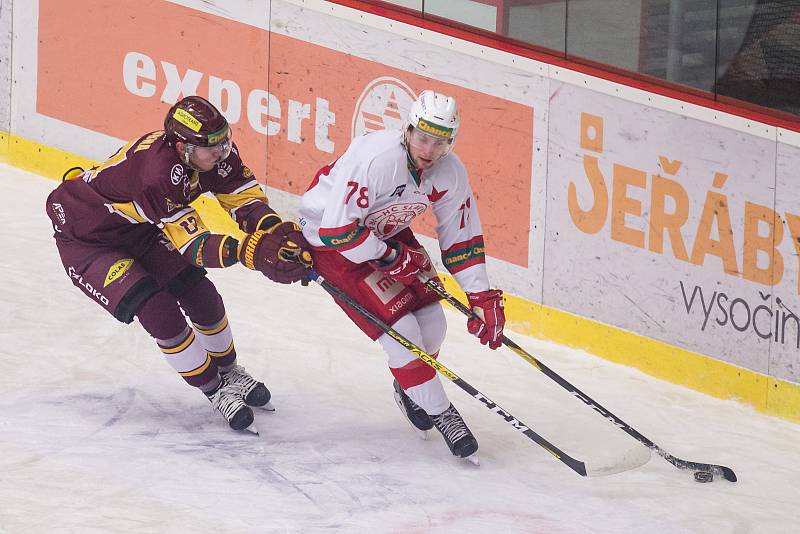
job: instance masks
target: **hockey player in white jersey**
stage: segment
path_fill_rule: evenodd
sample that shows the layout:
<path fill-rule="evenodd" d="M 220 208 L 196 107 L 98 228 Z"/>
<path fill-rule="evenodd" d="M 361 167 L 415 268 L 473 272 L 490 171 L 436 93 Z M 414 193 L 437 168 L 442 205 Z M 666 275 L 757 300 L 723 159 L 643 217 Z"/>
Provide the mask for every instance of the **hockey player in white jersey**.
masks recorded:
<path fill-rule="evenodd" d="M 454 98 L 427 90 L 422 92 L 413 104 L 404 129 L 377 131 L 355 139 L 338 160 L 320 169 L 300 203 L 300 222 L 304 235 L 313 247 L 314 269 L 432 356 L 437 356 L 446 332 L 446 320 L 438 297 L 418 280 L 435 276 L 430 259 L 409 228 L 413 220 L 431 206 L 437 222 L 437 235 L 444 265 L 467 294 L 471 306 L 483 320 L 469 319 L 467 329 L 494 350 L 501 345 L 504 321 L 502 290 L 491 289 L 485 266 L 483 235 L 476 205 L 464 165 L 452 150 L 459 130 L 459 113 Z M 454 406 L 450 402 L 435 371 L 344 303 L 336 301 L 348 315 L 371 339 L 377 339 L 387 354 L 389 367 L 394 377 L 395 399 L 414 427 L 424 435 L 434 426 L 441 432 L 453 455 L 465 458 L 477 452 L 478 443 Z"/>

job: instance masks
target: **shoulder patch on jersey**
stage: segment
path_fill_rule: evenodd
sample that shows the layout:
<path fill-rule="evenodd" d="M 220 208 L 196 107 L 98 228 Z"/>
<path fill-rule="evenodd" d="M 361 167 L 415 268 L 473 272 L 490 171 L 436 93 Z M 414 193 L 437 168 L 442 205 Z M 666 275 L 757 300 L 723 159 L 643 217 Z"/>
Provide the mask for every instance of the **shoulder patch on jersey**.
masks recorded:
<path fill-rule="evenodd" d="M 217 164 L 217 173 L 222 179 L 226 178 L 232 172 L 233 168 L 229 163 L 223 161 Z"/>
<path fill-rule="evenodd" d="M 440 192 L 436 190 L 435 186 L 432 187 L 432 192 L 428 195 L 427 196 L 430 202 L 434 203 L 441 199 L 448 191 L 447 189 L 444 190 Z"/>
<path fill-rule="evenodd" d="M 165 198 L 166 202 L 166 206 L 168 211 L 173 211 L 185 207 L 181 204 L 175 202 L 169 198 Z"/>
<path fill-rule="evenodd" d="M 246 166 L 242 166 L 242 174 L 245 178 L 249 178 L 253 176 L 254 174 L 250 168 Z"/>
<path fill-rule="evenodd" d="M 170 174 L 170 179 L 172 184 L 176 186 L 180 184 L 183 181 L 186 174 L 184 168 L 181 164 L 175 164 L 172 168 Z"/>

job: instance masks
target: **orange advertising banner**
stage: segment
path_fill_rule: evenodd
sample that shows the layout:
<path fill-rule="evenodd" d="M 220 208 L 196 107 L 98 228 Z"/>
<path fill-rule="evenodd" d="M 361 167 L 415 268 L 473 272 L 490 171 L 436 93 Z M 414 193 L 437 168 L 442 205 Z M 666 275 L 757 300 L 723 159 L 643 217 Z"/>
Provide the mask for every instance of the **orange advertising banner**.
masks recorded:
<path fill-rule="evenodd" d="M 40 0 L 37 99 L 37 113 L 121 139 L 129 139 L 160 128 L 169 105 L 190 93 L 207 97 L 221 109 L 233 126 L 234 138 L 245 162 L 272 187 L 296 194 L 303 193 L 317 170 L 343 152 L 353 136 L 380 129 L 398 127 L 416 94 L 428 88 L 456 97 L 463 118 L 455 150 L 466 165 L 479 206 L 489 255 L 527 268 L 533 140 L 533 108 L 504 99 L 443 82 L 276 33 L 161 0 L 111 3 L 100 0 Z M 414 228 L 424 235 L 435 236 L 433 218 L 429 214 Z"/>

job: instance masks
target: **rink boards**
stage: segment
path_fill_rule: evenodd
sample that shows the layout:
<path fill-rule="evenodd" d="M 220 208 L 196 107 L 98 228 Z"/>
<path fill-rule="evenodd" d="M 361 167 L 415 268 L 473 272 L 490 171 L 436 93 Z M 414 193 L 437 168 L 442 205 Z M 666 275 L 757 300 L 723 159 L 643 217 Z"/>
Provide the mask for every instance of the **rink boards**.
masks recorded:
<path fill-rule="evenodd" d="M 469 171 L 483 221 L 491 280 L 510 294 L 507 313 L 512 328 L 583 349 L 715 396 L 742 400 L 766 412 L 800 421 L 800 209 L 792 172 L 800 166 L 800 135 L 790 131 L 441 34 L 435 31 L 320 1 L 220 2 L 150 0 L 109 8 L 97 0 L 0 3 L 0 100 L 0 150 L 6 162 L 56 178 L 67 166 L 103 160 L 129 138 L 159 127 L 168 106 L 186 93 L 208 96 L 230 119 L 242 157 L 266 185 L 271 202 L 286 216 L 294 216 L 297 200 L 318 168 L 342 153 L 352 136 L 401 124 L 403 113 L 422 89 L 431 88 L 457 97 L 464 118 L 456 149 Z M 415 228 L 430 250 L 436 250 L 433 220 L 428 216 Z M 221 225 L 218 210 L 203 215 Z"/>

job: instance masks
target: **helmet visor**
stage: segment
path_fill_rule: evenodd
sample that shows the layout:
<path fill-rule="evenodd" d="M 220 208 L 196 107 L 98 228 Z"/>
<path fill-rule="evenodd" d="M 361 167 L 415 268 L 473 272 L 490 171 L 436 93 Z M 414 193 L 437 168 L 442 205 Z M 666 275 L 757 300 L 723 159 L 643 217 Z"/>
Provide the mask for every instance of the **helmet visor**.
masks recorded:
<path fill-rule="evenodd" d="M 219 159 L 219 161 L 225 160 L 230 154 L 232 147 L 232 133 L 230 128 L 226 127 L 224 131 L 217 135 L 215 140 L 214 136 L 209 136 L 209 141 L 216 141 L 216 142 L 207 146 L 202 146 L 192 145 L 192 150 L 202 153 L 210 154 Z"/>
<path fill-rule="evenodd" d="M 450 151 L 453 140 L 424 132 L 416 127 L 412 127 L 409 132 L 408 139 L 409 146 L 413 148 L 417 155 L 420 155 L 426 159 L 432 160 L 436 160 L 447 154 Z"/>

